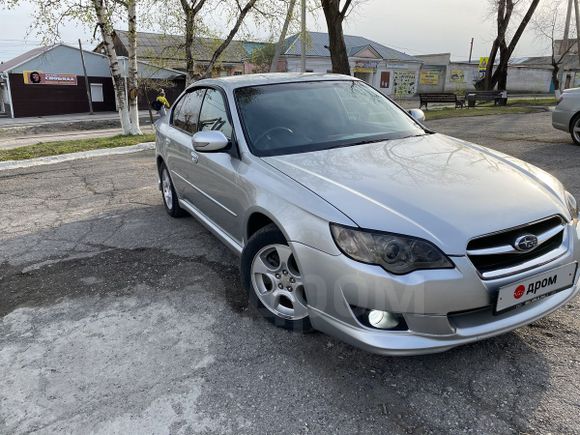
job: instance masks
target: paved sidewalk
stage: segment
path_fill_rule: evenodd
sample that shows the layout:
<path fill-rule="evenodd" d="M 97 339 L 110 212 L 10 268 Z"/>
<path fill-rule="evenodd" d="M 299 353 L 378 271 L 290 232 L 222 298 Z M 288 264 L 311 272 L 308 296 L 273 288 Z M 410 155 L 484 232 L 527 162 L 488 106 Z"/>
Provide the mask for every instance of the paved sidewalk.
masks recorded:
<path fill-rule="evenodd" d="M 18 127 L 35 126 L 47 124 L 94 121 L 117 120 L 119 116 L 117 112 L 97 112 L 92 115 L 88 113 L 71 114 L 48 116 L 13 118 L 0 118 L 0 129 Z M 140 114 L 140 118 L 148 118 L 149 114 L 147 110 L 143 110 L 139 112 Z"/>

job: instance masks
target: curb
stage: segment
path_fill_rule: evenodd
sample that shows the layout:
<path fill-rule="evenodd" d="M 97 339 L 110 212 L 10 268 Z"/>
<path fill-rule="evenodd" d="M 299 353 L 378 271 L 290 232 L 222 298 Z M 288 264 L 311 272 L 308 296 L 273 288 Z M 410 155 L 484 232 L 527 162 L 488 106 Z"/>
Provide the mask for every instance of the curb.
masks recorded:
<path fill-rule="evenodd" d="M 43 165 L 53 164 L 62 162 L 95 157 L 99 157 L 113 155 L 121 155 L 151 150 L 155 149 L 155 142 L 147 142 L 135 145 L 123 147 L 102 149 L 93 150 L 52 156 L 42 157 L 24 160 L 13 160 L 2 162 L 0 162 L 0 171 L 6 170 L 33 167 Z"/>

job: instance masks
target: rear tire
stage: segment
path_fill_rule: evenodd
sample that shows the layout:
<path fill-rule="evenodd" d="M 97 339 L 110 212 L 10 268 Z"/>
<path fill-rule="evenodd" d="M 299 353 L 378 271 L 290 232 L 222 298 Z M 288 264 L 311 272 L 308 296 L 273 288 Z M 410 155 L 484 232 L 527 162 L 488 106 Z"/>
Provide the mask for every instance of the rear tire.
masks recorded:
<path fill-rule="evenodd" d="M 570 132 L 573 141 L 576 145 L 580 145 L 580 114 L 578 114 L 572 119 L 571 124 Z"/>
<path fill-rule="evenodd" d="M 167 213 L 172 217 L 177 218 L 185 216 L 187 214 L 179 205 L 179 200 L 177 195 L 168 169 L 164 163 L 161 163 L 159 169 L 159 174 L 161 182 L 161 190 L 164 206 Z"/>
<path fill-rule="evenodd" d="M 241 262 L 241 277 L 243 286 L 248 293 L 249 303 L 254 308 L 264 317 L 276 326 L 293 331 L 310 332 L 312 327 L 309 317 L 302 275 L 299 270 L 293 253 L 284 236 L 275 225 L 270 224 L 256 232 L 248 241 L 242 253 Z"/>

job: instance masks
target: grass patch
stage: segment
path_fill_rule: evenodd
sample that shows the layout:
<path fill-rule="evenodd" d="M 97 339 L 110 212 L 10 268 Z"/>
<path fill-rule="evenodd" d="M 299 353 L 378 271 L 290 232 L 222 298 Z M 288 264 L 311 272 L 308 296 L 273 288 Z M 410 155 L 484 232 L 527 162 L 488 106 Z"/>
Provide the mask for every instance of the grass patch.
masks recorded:
<path fill-rule="evenodd" d="M 508 106 L 555 106 L 557 102 L 556 98 L 552 96 L 547 97 L 536 97 L 528 98 L 508 97 Z"/>
<path fill-rule="evenodd" d="M 542 107 L 549 106 L 555 106 L 557 102 L 556 98 L 552 96 L 546 97 L 523 97 L 519 98 L 509 96 L 507 104 L 508 107 L 515 106 L 538 106 Z M 487 107 L 494 106 L 494 101 L 488 102 L 481 102 L 476 105 L 482 107 Z"/>
<path fill-rule="evenodd" d="M 77 152 L 109 148 L 124 147 L 134 145 L 145 142 L 151 142 L 155 140 L 155 134 L 147 134 L 136 136 L 124 136 L 120 135 L 111 137 L 93 138 L 87 139 L 47 142 L 4 150 L 0 150 L 0 161 L 17 160 L 25 160 L 40 157 L 52 156 Z"/>
<path fill-rule="evenodd" d="M 529 106 L 497 106 L 483 107 L 479 106 L 479 107 L 467 109 L 468 108 L 461 109 L 447 108 L 425 111 L 426 119 L 428 121 L 450 118 L 461 117 L 488 116 L 486 115 L 518 114 L 533 113 L 538 112 L 536 108 Z"/>

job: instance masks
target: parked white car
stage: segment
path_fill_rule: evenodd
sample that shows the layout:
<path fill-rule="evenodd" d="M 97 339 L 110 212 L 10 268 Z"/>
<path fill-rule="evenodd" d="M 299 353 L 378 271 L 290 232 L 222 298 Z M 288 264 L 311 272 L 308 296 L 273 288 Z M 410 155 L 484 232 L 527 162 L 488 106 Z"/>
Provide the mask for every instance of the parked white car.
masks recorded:
<path fill-rule="evenodd" d="M 580 88 L 566 89 L 561 95 L 552 116 L 552 123 L 554 128 L 564 131 L 569 132 L 575 144 L 580 145 Z"/>

